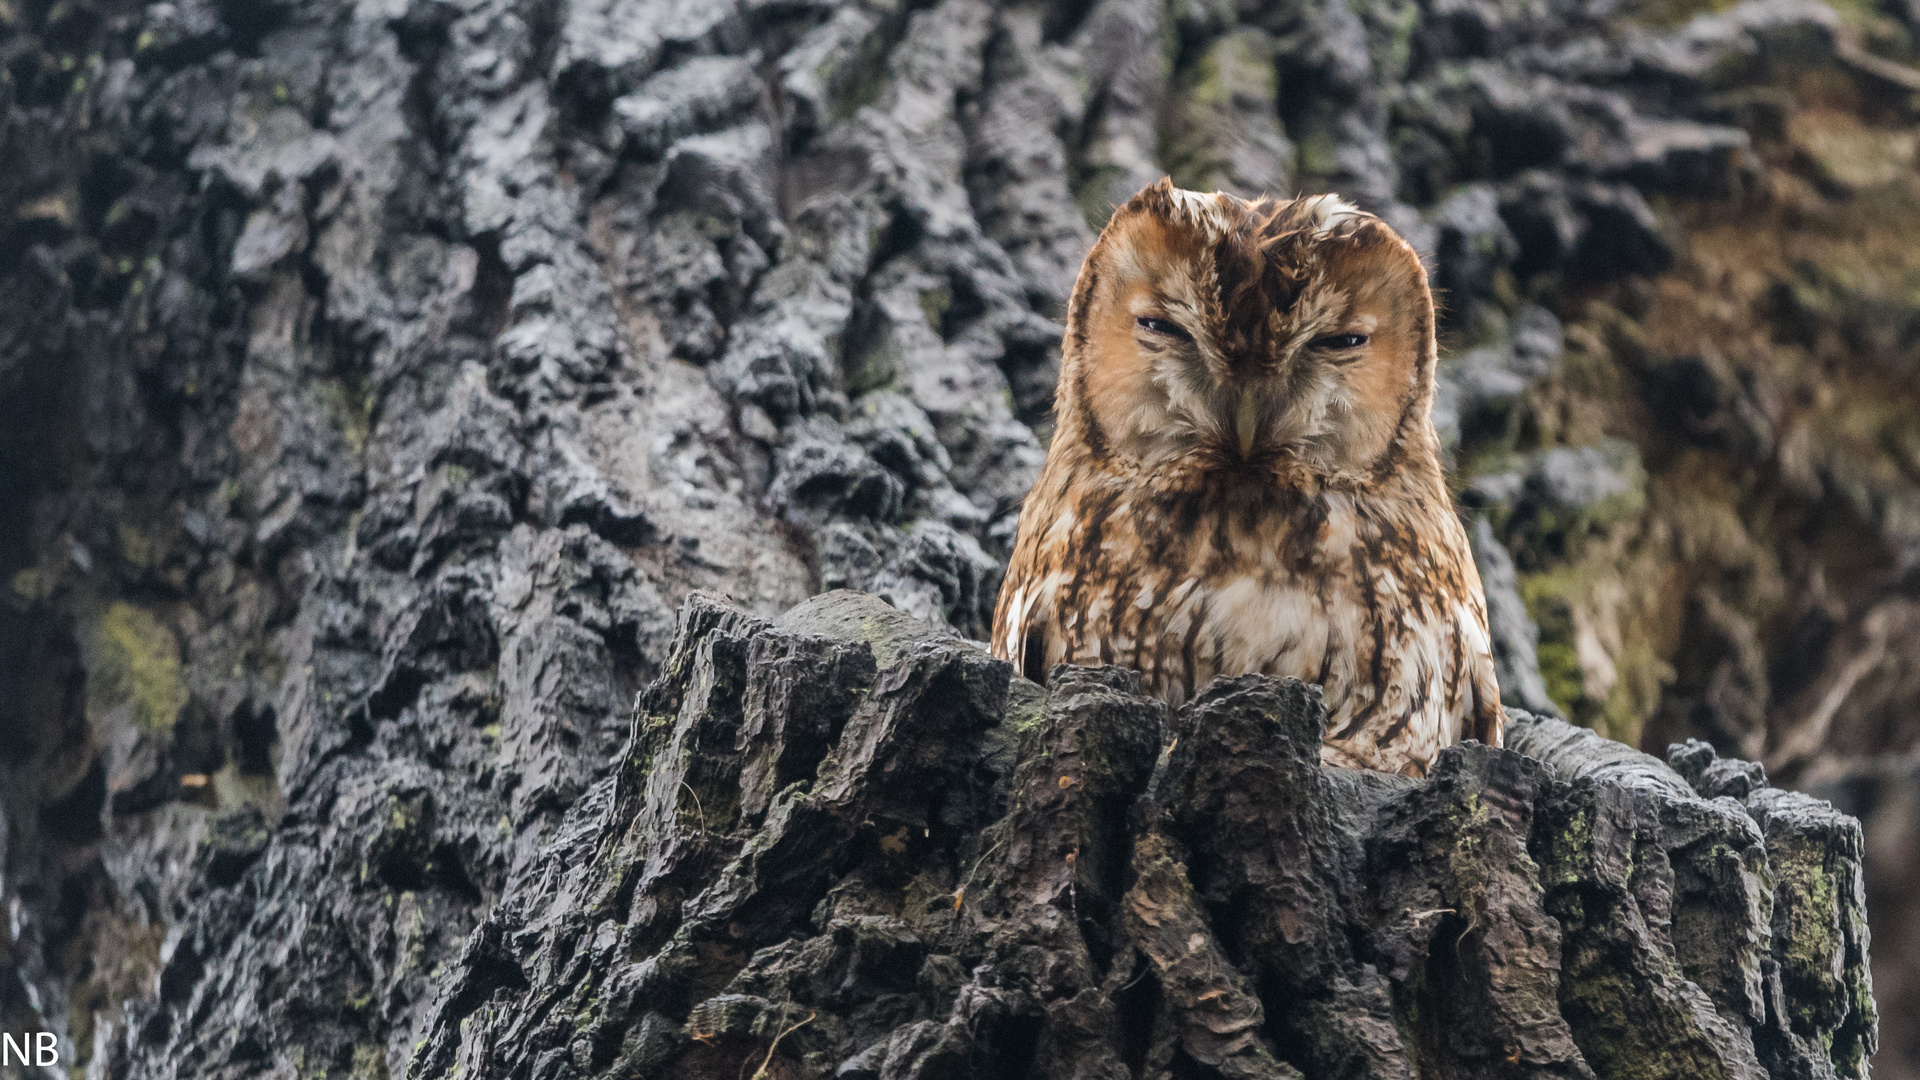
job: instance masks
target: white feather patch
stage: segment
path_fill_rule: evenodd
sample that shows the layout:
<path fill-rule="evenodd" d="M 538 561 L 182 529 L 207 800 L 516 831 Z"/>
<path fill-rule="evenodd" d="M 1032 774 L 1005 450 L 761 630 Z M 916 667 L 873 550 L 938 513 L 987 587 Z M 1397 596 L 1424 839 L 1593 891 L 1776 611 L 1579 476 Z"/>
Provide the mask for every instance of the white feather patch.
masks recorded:
<path fill-rule="evenodd" d="M 1209 243 L 1217 242 L 1226 229 L 1226 223 L 1218 193 L 1201 193 L 1179 188 L 1172 188 L 1168 191 L 1172 199 L 1175 217 L 1183 224 L 1201 233 Z"/>
<path fill-rule="evenodd" d="M 1317 234 L 1324 236 L 1332 232 L 1345 222 L 1370 216 L 1336 194 L 1325 194 L 1302 199 L 1302 207 L 1315 221 Z"/>

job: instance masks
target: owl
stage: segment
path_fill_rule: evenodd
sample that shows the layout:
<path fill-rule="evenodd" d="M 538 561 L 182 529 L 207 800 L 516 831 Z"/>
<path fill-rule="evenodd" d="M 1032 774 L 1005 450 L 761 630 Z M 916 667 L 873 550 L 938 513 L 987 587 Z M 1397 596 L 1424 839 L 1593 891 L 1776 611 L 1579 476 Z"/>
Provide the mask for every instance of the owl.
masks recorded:
<path fill-rule="evenodd" d="M 1148 691 L 1177 706 L 1214 676 L 1264 672 L 1320 684 L 1328 712 L 1323 762 L 1422 776 L 1440 748 L 1469 737 L 1498 746 L 1504 730 L 1481 583 L 1443 477 L 1440 444 L 1430 417 L 1437 359 L 1434 306 L 1421 259 L 1387 224 L 1332 195 L 1261 201 L 1181 190 L 1162 179 L 1116 211 L 1084 262 L 1070 302 L 1056 399 L 1057 423 L 1045 465 L 1025 504 L 992 627 L 991 650 L 1037 682 L 1053 664 L 1118 664 L 1139 670 Z"/>

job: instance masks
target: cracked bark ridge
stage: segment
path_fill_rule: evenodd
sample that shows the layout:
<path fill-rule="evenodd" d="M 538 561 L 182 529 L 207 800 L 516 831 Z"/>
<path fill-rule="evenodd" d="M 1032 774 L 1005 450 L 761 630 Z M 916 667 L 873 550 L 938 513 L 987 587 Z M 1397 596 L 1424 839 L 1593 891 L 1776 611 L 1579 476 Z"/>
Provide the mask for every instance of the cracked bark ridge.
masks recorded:
<path fill-rule="evenodd" d="M 1039 688 L 948 631 L 925 626 L 865 594 L 834 591 L 767 622 L 705 592 L 690 597 L 661 675 L 640 698 L 618 768 L 583 798 L 467 940 L 409 1066 L 411 1080 L 805 1077 L 875 1080 L 962 1077 L 1864 1077 L 1874 1035 L 1856 822 L 1696 743 L 1674 747 L 1672 766 L 1554 720 L 1516 714 L 1511 749 L 1452 747 L 1425 781 L 1323 767 L 1316 754 L 1325 717 L 1316 687 L 1254 675 L 1216 681 L 1176 713 L 1141 695 L 1130 671 L 1057 667 Z"/>

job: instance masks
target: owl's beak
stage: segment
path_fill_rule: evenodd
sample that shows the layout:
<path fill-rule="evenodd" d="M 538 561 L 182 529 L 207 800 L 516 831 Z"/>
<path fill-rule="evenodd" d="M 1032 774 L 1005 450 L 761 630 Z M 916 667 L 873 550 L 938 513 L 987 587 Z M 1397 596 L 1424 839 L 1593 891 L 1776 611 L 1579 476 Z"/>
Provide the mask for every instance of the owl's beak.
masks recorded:
<path fill-rule="evenodd" d="M 1235 421 L 1235 428 L 1241 457 L 1245 459 L 1250 457 L 1259 431 L 1259 404 L 1254 391 L 1249 389 L 1241 391 Z"/>

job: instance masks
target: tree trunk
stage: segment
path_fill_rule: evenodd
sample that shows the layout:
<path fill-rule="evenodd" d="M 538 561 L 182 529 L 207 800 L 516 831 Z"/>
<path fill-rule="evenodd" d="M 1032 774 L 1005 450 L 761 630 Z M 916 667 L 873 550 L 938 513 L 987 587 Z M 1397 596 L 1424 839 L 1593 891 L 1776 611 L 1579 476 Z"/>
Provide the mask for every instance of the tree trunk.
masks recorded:
<path fill-rule="evenodd" d="M 93 1079 L 510 1075 L 1037 1073 L 1862 1075 L 1872 1039 L 1857 825 L 1691 743 L 1680 772 L 1548 719 L 1517 724 L 1514 752 L 1458 750 L 1424 784 L 1320 769 L 1310 690 L 1238 680 L 1174 716 L 1137 697 L 1123 672 L 1063 672 L 1045 695 L 976 652 L 1024 494 L 1043 458 L 1063 302 L 1110 205 L 1166 171 L 1187 186 L 1345 192 L 1432 253 L 1450 347 L 1438 409 L 1487 581 L 1506 700 L 1652 746 L 1694 734 L 1831 794 L 1867 819 L 1893 1070 L 1920 1064 L 1911 829 L 1920 621 L 1912 301 L 1898 259 L 1920 244 L 1901 12 L 1867 14 L 1871 53 L 1819 2 L 1766 0 L 1718 13 L 1664 5 L 1098 0 L 0 0 L 0 1030 L 57 1032 L 63 1069 Z"/>

